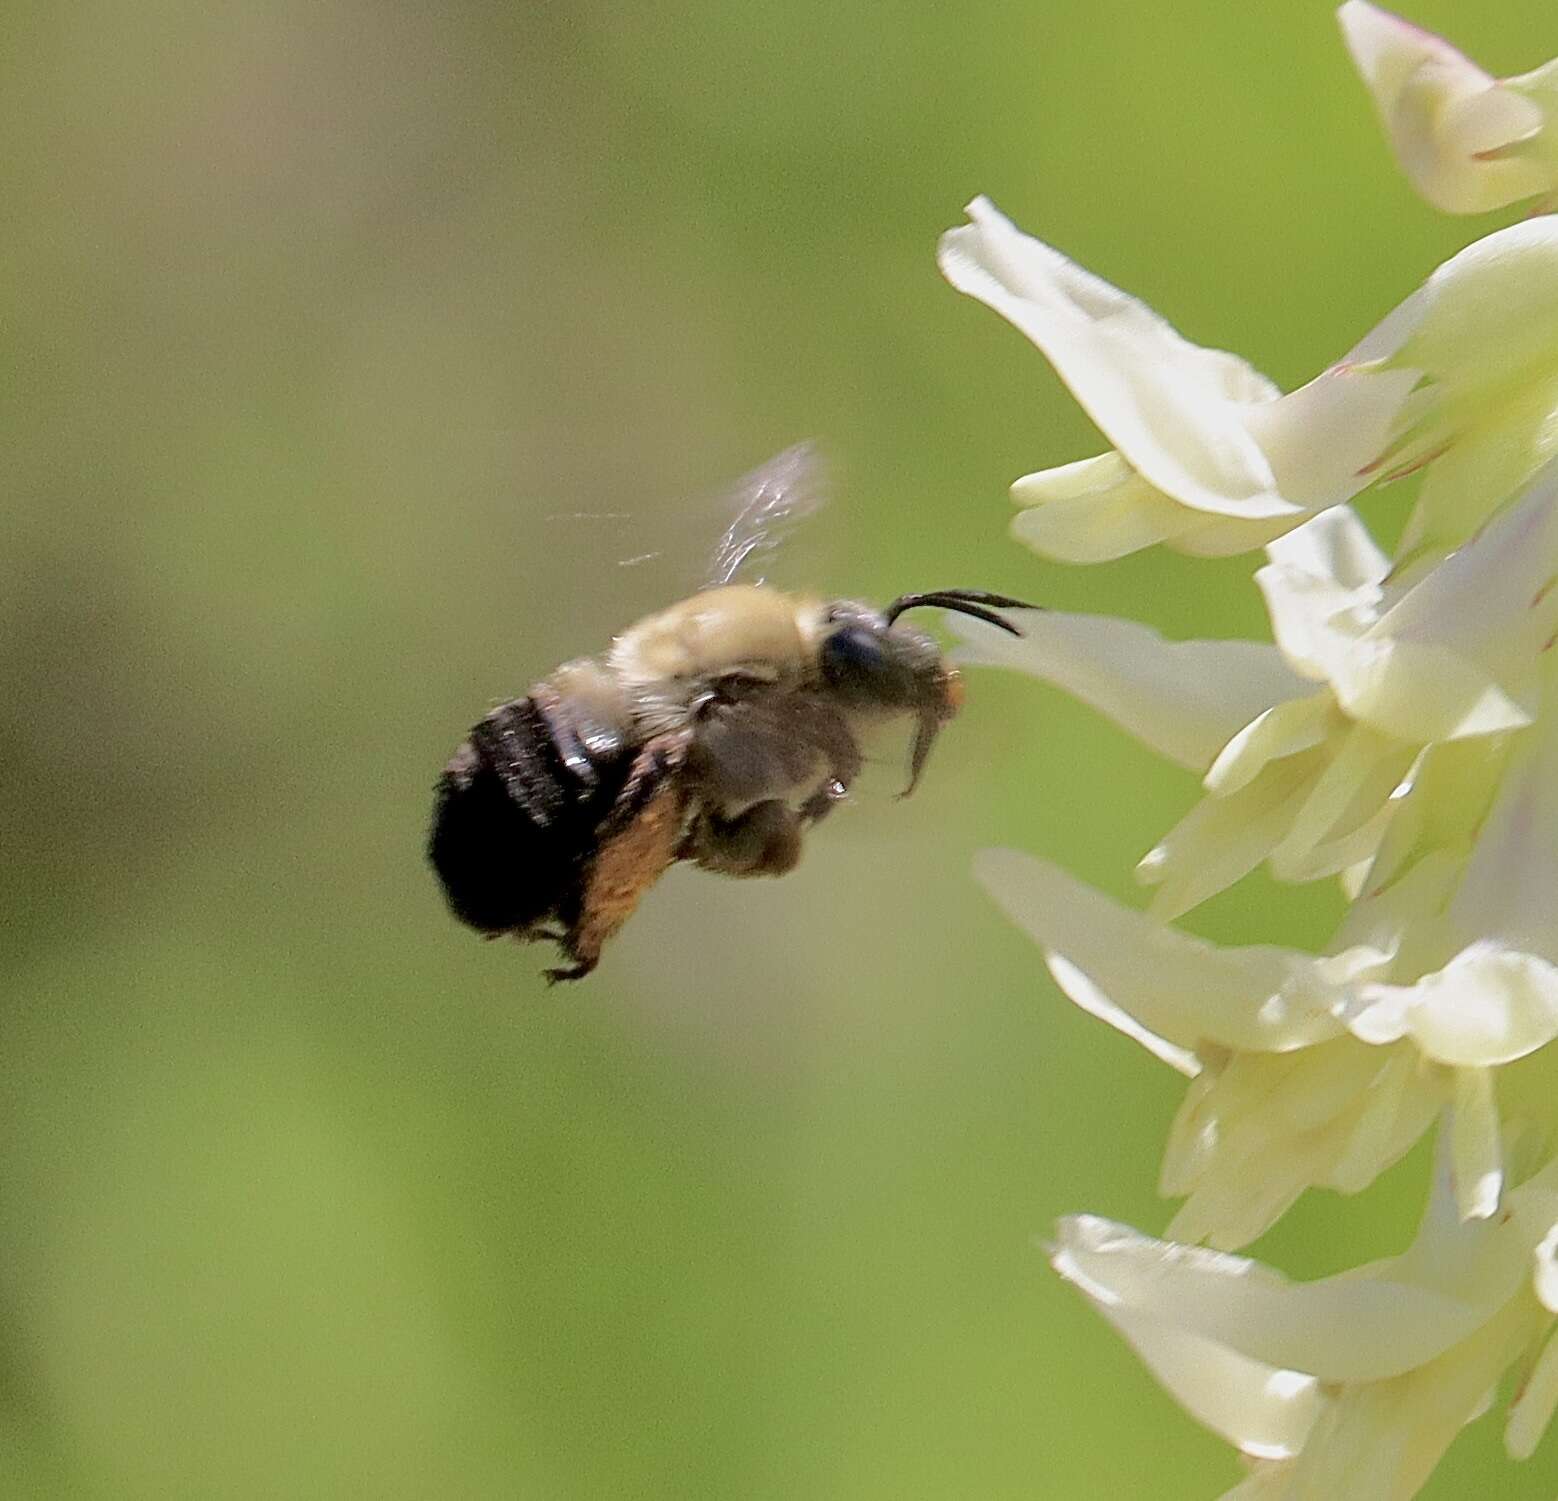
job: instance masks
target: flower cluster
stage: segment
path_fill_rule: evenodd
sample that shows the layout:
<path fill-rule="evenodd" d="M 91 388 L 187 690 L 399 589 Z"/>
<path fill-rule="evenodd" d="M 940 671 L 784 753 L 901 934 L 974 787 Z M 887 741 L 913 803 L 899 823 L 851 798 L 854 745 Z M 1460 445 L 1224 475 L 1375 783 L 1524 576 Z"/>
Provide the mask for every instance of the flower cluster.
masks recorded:
<path fill-rule="evenodd" d="M 1236 355 L 1193 345 L 1147 307 L 1023 233 L 982 198 L 941 242 L 947 280 L 1005 317 L 1041 349 L 1112 446 L 1110 452 L 1016 480 L 1014 536 L 1042 554 L 1076 563 L 1109 559 L 1156 544 L 1201 557 L 1265 549 L 1256 574 L 1274 642 L 1168 641 L 1142 626 L 1103 617 L 1030 612 L 1021 640 L 961 625 L 967 659 L 1017 669 L 1064 687 L 1203 779 L 1204 797 L 1142 859 L 1137 873 L 1155 892 L 1145 914 L 1121 906 L 1044 861 L 1011 851 L 985 852 L 976 874 L 1007 914 L 1036 940 L 1060 989 L 1190 1079 L 1162 1161 L 1161 1190 L 1183 1201 L 1161 1240 L 1088 1215 L 1061 1223 L 1052 1264 L 1093 1302 L 1188 1410 L 1250 1458 L 1250 1474 L 1230 1496 L 1385 1501 L 1415 1495 L 1460 1427 L 1481 1413 L 1507 1370 L 1521 1373 L 1505 1416 L 1508 1452 L 1529 1456 L 1558 1406 L 1558 650 L 1558 215 L 1538 214 L 1469 245 L 1314 381 L 1286 394 Z M 1497 81 L 1445 42 L 1360 0 L 1347 0 L 1339 22 L 1402 168 L 1436 208 L 1471 213 L 1527 199 L 1558 205 L 1558 63 Z M 1318 1282 L 1296 1283 L 1234 1252 L 1266 1231 L 1309 1186 L 1359 1192 L 1428 1133 L 1439 1133 L 1434 1187 L 1416 1241 L 1398 1257 Z M 1339 878 L 1349 905 L 1327 953 L 1211 945 L 1168 924 L 1263 863 L 1281 881 Z M 1407 473 L 1421 477 L 1394 555 L 1382 553 L 1348 502 Z"/>

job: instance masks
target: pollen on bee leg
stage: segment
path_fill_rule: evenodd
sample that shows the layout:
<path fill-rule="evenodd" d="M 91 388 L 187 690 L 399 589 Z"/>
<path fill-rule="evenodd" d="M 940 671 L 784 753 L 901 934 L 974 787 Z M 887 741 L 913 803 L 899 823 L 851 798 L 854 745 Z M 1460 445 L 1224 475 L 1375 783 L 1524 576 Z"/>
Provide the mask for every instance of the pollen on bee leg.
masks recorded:
<path fill-rule="evenodd" d="M 966 689 L 961 675 L 954 671 L 948 671 L 943 681 L 943 689 L 945 712 L 948 717 L 957 714 L 963 708 L 966 697 Z"/>
<path fill-rule="evenodd" d="M 593 860 L 586 878 L 581 915 L 564 942 L 567 954 L 581 965 L 593 968 L 606 941 L 624 925 L 643 895 L 675 859 L 686 808 L 685 790 L 667 780 L 628 824 L 604 843 Z"/>

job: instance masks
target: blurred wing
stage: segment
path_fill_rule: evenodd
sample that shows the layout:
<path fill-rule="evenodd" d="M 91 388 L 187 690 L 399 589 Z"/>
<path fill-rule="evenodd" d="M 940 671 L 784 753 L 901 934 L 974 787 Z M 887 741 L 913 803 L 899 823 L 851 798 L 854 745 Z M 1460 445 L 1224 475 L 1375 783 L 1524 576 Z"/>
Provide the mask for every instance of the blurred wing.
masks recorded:
<path fill-rule="evenodd" d="M 784 541 L 784 571 L 810 586 L 817 569 L 809 567 L 819 542 L 814 528 L 800 548 L 788 544 L 796 523 L 820 510 L 823 495 L 821 462 L 811 444 L 790 448 L 735 484 L 690 499 L 638 489 L 630 475 L 603 503 L 593 495 L 579 494 L 576 505 L 540 516 L 542 544 L 532 549 L 536 558 L 585 558 L 589 586 L 556 598 L 551 613 L 564 619 L 563 633 L 585 641 L 590 630 L 616 629 L 649 612 L 702 589 L 736 581 L 761 582 Z M 537 589 L 556 588 L 538 573 Z M 710 536 L 719 536 L 711 552 Z"/>
<path fill-rule="evenodd" d="M 816 448 L 808 442 L 787 449 L 738 482 L 728 500 L 735 514 L 714 548 L 703 587 L 716 587 L 738 581 L 761 584 L 771 559 L 796 525 L 820 510 L 826 499 L 825 472 Z"/>

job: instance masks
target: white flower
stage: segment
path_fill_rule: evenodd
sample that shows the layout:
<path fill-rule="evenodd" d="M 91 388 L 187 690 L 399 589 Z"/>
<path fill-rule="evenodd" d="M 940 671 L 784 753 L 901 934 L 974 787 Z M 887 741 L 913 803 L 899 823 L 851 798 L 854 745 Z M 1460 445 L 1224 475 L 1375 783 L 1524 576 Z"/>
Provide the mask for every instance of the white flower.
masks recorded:
<path fill-rule="evenodd" d="M 1435 207 L 1450 213 L 1479 213 L 1540 194 L 1551 194 L 1558 185 L 1558 133 L 1551 122 L 1558 103 L 1558 61 L 1525 75 L 1497 81 L 1442 38 L 1361 0 L 1348 0 L 1337 12 L 1346 44 L 1373 97 L 1397 161 L 1420 194 Z"/>
<path fill-rule="evenodd" d="M 1109 559 L 1158 542 L 1193 555 L 1267 548 L 1258 574 L 1274 642 L 1167 641 L 1144 625 L 1032 611 L 1019 640 L 958 620 L 964 659 L 1015 668 L 1065 688 L 1202 778 L 1204 797 L 1139 863 L 1155 894 L 1146 913 L 1132 911 L 1041 860 L 1000 849 L 979 856 L 976 876 L 1032 939 L 1065 995 L 1188 1078 L 1160 1168 L 1160 1191 L 1182 1201 L 1161 1240 L 1089 1215 L 1063 1221 L 1053 1259 L 1196 1417 L 1242 1450 L 1251 1471 L 1224 1501 L 1408 1501 L 1462 1426 L 1490 1407 L 1505 1372 L 1519 1371 L 1504 1430 L 1509 1454 L 1530 1456 L 1558 1407 L 1558 574 L 1558 216 L 1542 216 L 1486 236 L 1447 261 L 1336 364 L 1288 396 L 1233 354 L 1193 346 L 1153 312 L 1018 230 L 982 198 L 940 245 L 943 273 L 1035 342 L 1113 446 L 1110 452 L 1017 481 L 1015 536 L 1040 552 L 1075 562 Z M 1496 81 L 1444 42 L 1358 0 L 1339 19 L 1398 155 L 1418 189 L 1441 207 L 1468 212 L 1538 195 L 1558 204 L 1558 65 Z M 1309 1186 L 1358 1193 L 1434 1126 L 1442 1121 L 1431 1206 L 1410 1249 L 1385 1261 L 1303 1285 L 1231 1252 L 1265 1232 Z M 1339 875 L 1350 906 L 1323 955 L 1259 944 L 1219 947 L 1165 925 L 1264 862 L 1286 881 Z M 1347 502 L 1410 473 L 1422 481 L 1393 558 L 1378 549 Z"/>
<path fill-rule="evenodd" d="M 978 876 L 1040 946 L 1065 993 L 1195 1079 L 1172 1131 L 1161 1177 L 1163 1192 L 1187 1199 L 1170 1229 L 1176 1237 L 1236 1247 L 1259 1235 L 1310 1185 L 1356 1192 L 1409 1148 L 1445 1101 L 1454 1100 L 1454 1176 L 1463 1214 L 1488 1217 L 1501 1201 L 1503 1146 L 1494 1072 L 1558 1041 L 1558 928 L 1550 915 L 1558 882 L 1558 712 L 1540 713 L 1558 678 L 1558 653 L 1546 650 L 1558 628 L 1558 472 L 1549 473 L 1470 544 L 1392 601 L 1383 559 L 1345 508 L 1327 514 L 1270 548 L 1275 562 L 1261 573 L 1282 651 L 1238 642 L 1168 643 L 1140 626 L 1034 612 L 1021 640 L 961 625 L 976 660 L 1020 667 L 1068 687 L 1186 765 L 1207 765 L 1208 797 L 1146 861 L 1165 884 L 1148 917 L 1125 910 L 1040 862 L 997 851 L 980 858 Z M 1351 873 L 1356 900 L 1328 958 L 1266 948 L 1219 950 L 1157 924 L 1264 859 L 1285 875 L 1315 875 L 1360 862 Z M 1268 704 L 1214 753 L 1213 746 L 1264 694 Z"/>
<path fill-rule="evenodd" d="M 1139 873 L 1159 889 L 1152 910 L 1165 920 L 1185 911 L 1266 859 L 1283 879 L 1304 880 L 1343 871 L 1372 857 L 1399 804 L 1410 771 L 1427 746 L 1464 739 L 1501 737 L 1532 724 L 1539 706 L 1548 647 L 1558 622 L 1558 469 L 1553 469 L 1478 537 L 1405 590 L 1387 585 L 1387 566 L 1350 513 L 1338 508 L 1269 547 L 1270 563 L 1255 575 L 1267 602 L 1278 647 L 1296 674 L 1325 685 L 1311 695 L 1279 702 L 1233 736 L 1206 772 L 1207 798 L 1143 858 Z"/>
<path fill-rule="evenodd" d="M 1021 232 L 983 198 L 968 206 L 971 223 L 943 235 L 939 264 L 950 282 L 1005 316 L 1040 347 L 1116 451 L 1027 476 L 1013 484 L 1016 537 L 1043 554 L 1074 562 L 1101 561 L 1157 543 L 1194 554 L 1236 553 L 1262 545 L 1367 487 L 1426 467 L 1429 471 L 1403 546 L 1406 562 L 1429 563 L 1463 543 L 1558 450 L 1558 218 L 1549 215 L 1493 233 L 1455 256 L 1335 365 L 1287 396 L 1237 356 L 1193 345 L 1144 305 Z"/>
<path fill-rule="evenodd" d="M 1318 1281 L 1298 1284 L 1249 1259 L 1145 1237 L 1127 1227 L 1086 1215 L 1062 1221 L 1051 1261 L 1132 1344 L 1154 1375 L 1197 1419 L 1262 1464 L 1231 1496 L 1336 1501 L 1403 1501 L 1417 1492 L 1460 1427 L 1483 1411 L 1502 1373 L 1525 1358 L 1535 1362 L 1506 1419 L 1506 1445 L 1513 1456 L 1527 1457 L 1551 1418 L 1558 1393 L 1558 1342 L 1553 1341 L 1554 1244 L 1558 1241 L 1558 1164 L 1552 1164 L 1509 1195 L 1506 1211 L 1495 1221 L 1460 1222 L 1442 1169 L 1417 1239 L 1401 1256 Z"/>
<path fill-rule="evenodd" d="M 1390 565 L 1348 508 L 1336 507 L 1267 547 L 1271 562 L 1256 574 L 1271 616 L 1276 650 L 1242 642 L 1167 642 L 1145 628 L 1096 617 L 1039 613 L 1026 616 L 1021 640 L 959 621 L 965 660 L 1016 668 L 1069 688 L 1160 751 L 1203 773 L 1207 796 L 1141 860 L 1139 875 L 1157 888 L 1152 915 L 1170 921 L 1267 861 L 1282 879 L 1305 880 L 1361 868 L 1377 851 L 1426 747 L 1466 739 L 1496 740 L 1533 723 L 1558 617 L 1558 468 L 1553 467 L 1475 539 L 1409 586 L 1390 578 Z"/>
<path fill-rule="evenodd" d="M 1558 216 L 1544 214 L 1479 239 L 1436 269 L 1421 288 L 1386 317 L 1345 359 L 1362 371 L 1417 370 L 1422 383 L 1400 412 L 1394 442 L 1377 460 L 1374 473 L 1381 481 L 1425 469 L 1421 492 L 1397 551 L 1396 570 L 1429 565 L 1468 539 L 1558 453 Z"/>
<path fill-rule="evenodd" d="M 947 280 L 1003 315 L 1038 345 L 1118 452 L 1019 480 L 1012 493 L 1024 510 L 1016 534 L 1042 552 L 1073 561 L 1100 561 L 1162 540 L 1182 551 L 1211 554 L 1244 551 L 1286 531 L 1311 512 L 1345 500 L 1369 481 L 1364 471 L 1382 451 L 1402 403 L 1416 381 L 1415 372 L 1334 370 L 1285 398 L 1272 383 L 1236 355 L 1192 345 L 1150 309 L 1019 230 L 982 197 L 967 206 L 971 224 L 945 233 L 938 258 Z"/>
<path fill-rule="evenodd" d="M 1025 614 L 1021 639 L 960 621 L 966 659 L 1018 668 L 1066 687 L 1177 761 L 1205 771 L 1206 798 L 1142 860 L 1142 874 L 1159 888 L 1146 916 L 1125 910 L 1046 864 L 1007 852 L 987 852 L 976 871 L 998 902 L 1039 944 L 1064 993 L 1193 1079 L 1170 1134 L 1159 1186 L 1184 1202 L 1169 1229 L 1174 1238 L 1236 1248 L 1261 1234 L 1311 1185 L 1356 1193 L 1411 1147 L 1447 1101 L 1456 1105 L 1450 1139 L 1461 1213 L 1488 1218 L 1502 1202 L 1504 1138 L 1495 1074 L 1558 1039 L 1558 735 L 1558 651 L 1558 466 L 1553 466 L 1473 540 L 1412 583 L 1399 582 L 1348 508 L 1335 508 L 1268 547 L 1272 562 L 1258 573 L 1278 643 L 1170 642 L 1132 623 L 1044 612 Z M 1160 926 L 1264 861 L 1289 880 L 1343 872 L 1356 901 L 1326 958 L 1265 947 L 1221 950 Z"/>
<path fill-rule="evenodd" d="M 1055 981 L 1071 999 L 1192 1079 L 1171 1131 L 1159 1179 L 1162 1193 L 1186 1199 L 1169 1230 L 1175 1238 L 1236 1248 L 1258 1237 L 1311 1185 L 1356 1193 L 1408 1150 L 1451 1096 L 1454 1075 L 1421 1056 L 1408 1041 L 1379 1047 L 1347 1033 L 1347 1018 L 1369 986 L 1390 973 L 1392 953 L 1362 943 L 1321 958 L 1267 945 L 1225 949 L 1165 927 L 1092 890 L 1049 863 L 1014 851 L 989 850 L 976 859 L 975 875 L 1010 918 L 1040 945 Z"/>
<path fill-rule="evenodd" d="M 1347 1023 L 1356 1037 L 1373 1044 L 1386 1044 L 1410 1035 L 1427 1057 L 1450 1066 L 1475 1067 L 1495 1066 L 1525 1057 L 1558 1037 L 1558 967 L 1536 955 L 1508 949 L 1489 940 L 1481 940 L 1460 951 L 1444 968 L 1426 975 L 1410 985 L 1375 984 L 1363 986 Z"/>
<path fill-rule="evenodd" d="M 1448 745 L 1428 753 L 1398 806 L 1393 825 L 1336 941 L 1388 946 L 1397 954 L 1392 970 L 1407 982 L 1378 978 L 1361 986 L 1341 1013 L 1354 1037 L 1382 1046 L 1407 1038 L 1424 1058 L 1454 1071 L 1456 1177 L 1463 1213 L 1487 1216 L 1496 1210 L 1501 1186 L 1501 1119 L 1526 1117 L 1544 1129 L 1555 1121 L 1550 1067 L 1538 1068 L 1535 1100 L 1496 1099 L 1494 1071 L 1507 1072 L 1558 1039 L 1558 926 L 1553 919 L 1554 892 L 1558 892 L 1558 705 L 1549 703 L 1533 727 L 1501 748 Z M 1547 698 L 1551 699 L 1558 666 L 1549 653 Z"/>
<path fill-rule="evenodd" d="M 1058 984 L 1075 1001 L 1195 1078 L 1172 1131 L 1160 1182 L 1165 1193 L 1186 1199 L 1170 1230 L 1175 1237 L 1237 1247 L 1261 1233 L 1310 1185 L 1358 1191 L 1413 1144 L 1445 1100 L 1456 1102 L 1453 1154 L 1462 1213 L 1485 1217 L 1497 1210 L 1504 1180 L 1494 1072 L 1558 1041 L 1558 928 L 1550 916 L 1558 879 L 1558 712 L 1540 714 L 1558 679 L 1558 654 L 1547 650 L 1558 627 L 1558 471 L 1551 472 L 1471 543 L 1392 600 L 1383 559 L 1344 507 L 1317 519 L 1271 548 L 1274 562 L 1261 574 L 1282 652 L 1237 642 L 1167 643 L 1143 627 L 1035 612 L 1020 640 L 960 625 L 975 660 L 1013 665 L 1064 684 L 1185 764 L 1206 765 L 1208 796 L 1142 863 L 1163 884 L 1146 917 L 1119 907 L 1042 863 L 995 851 L 981 858 L 977 874 L 1003 907 L 1041 945 Z M 1158 925 L 1266 859 L 1290 878 L 1348 870 L 1356 900 L 1327 959 L 1267 949 L 1218 950 Z M 1272 700 L 1213 755 L 1215 741 L 1264 693 Z"/>

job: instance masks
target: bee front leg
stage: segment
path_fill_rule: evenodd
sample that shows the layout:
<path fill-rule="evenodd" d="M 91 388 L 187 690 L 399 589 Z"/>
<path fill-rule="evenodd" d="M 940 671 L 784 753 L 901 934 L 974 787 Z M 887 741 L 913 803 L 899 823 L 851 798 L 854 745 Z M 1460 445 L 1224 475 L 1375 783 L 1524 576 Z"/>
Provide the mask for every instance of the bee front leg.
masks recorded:
<path fill-rule="evenodd" d="M 819 822 L 848 796 L 848 785 L 836 776 L 830 776 L 816 792 L 802 802 L 797 810 L 801 818 L 808 824 L 815 824 Z"/>
<path fill-rule="evenodd" d="M 850 786 L 858 776 L 863 766 L 863 755 L 857 741 L 842 717 L 830 712 L 818 715 L 813 727 L 813 734 L 827 758 L 829 774 L 817 791 L 802 802 L 799 809 L 801 817 L 810 825 L 819 822 L 847 797 Z"/>

